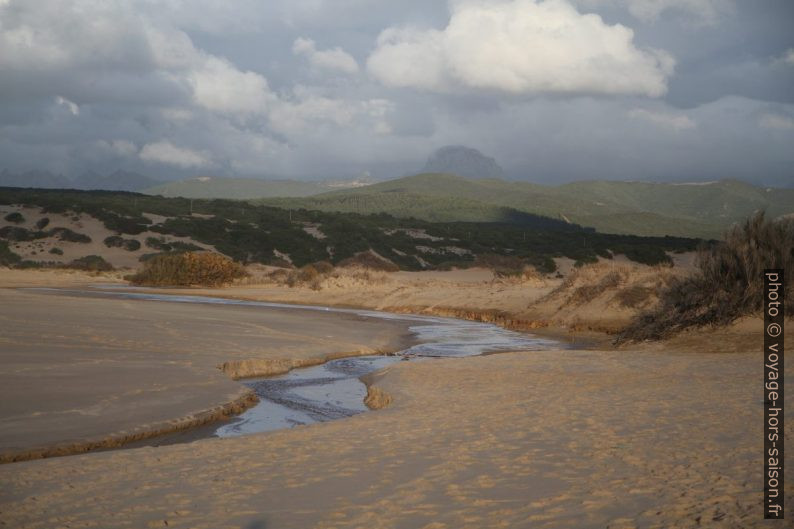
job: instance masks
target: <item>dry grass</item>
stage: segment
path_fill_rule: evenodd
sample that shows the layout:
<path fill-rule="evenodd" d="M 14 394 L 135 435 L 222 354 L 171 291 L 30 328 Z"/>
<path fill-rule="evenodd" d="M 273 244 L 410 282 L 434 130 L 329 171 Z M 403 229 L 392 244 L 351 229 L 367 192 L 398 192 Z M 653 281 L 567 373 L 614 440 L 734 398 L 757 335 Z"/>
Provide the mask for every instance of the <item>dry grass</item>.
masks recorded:
<path fill-rule="evenodd" d="M 691 327 L 727 325 L 742 316 L 757 313 L 762 309 L 763 297 L 763 269 L 783 269 L 788 280 L 784 301 L 790 306 L 794 298 L 794 220 L 773 221 L 766 219 L 763 213 L 759 213 L 728 232 L 723 242 L 699 252 L 696 272 L 690 276 L 674 281 L 661 295 L 661 303 L 656 309 L 639 315 L 621 334 L 618 341 L 655 340 L 665 338 Z"/>

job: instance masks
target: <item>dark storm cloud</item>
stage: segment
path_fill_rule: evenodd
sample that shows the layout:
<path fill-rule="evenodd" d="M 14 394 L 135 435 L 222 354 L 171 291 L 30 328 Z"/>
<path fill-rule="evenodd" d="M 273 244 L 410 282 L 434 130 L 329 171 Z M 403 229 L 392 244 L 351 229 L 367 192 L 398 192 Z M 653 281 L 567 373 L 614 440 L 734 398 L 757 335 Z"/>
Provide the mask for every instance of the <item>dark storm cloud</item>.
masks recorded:
<path fill-rule="evenodd" d="M 0 156 L 5 167 L 17 170 L 41 168 L 63 173 L 122 168 L 165 178 L 201 174 L 285 176 L 307 179 L 371 173 L 381 177 L 403 175 L 419 168 L 430 151 L 447 144 L 467 144 L 497 158 L 511 176 L 549 182 L 599 178 L 693 180 L 731 177 L 778 185 L 794 185 L 794 38 L 791 34 L 794 10 L 788 1 L 736 2 L 728 0 L 492 0 L 411 1 L 339 0 L 217 1 L 147 0 L 100 3 L 83 1 L 0 0 Z M 547 26 L 558 27 L 559 38 L 542 31 Z"/>

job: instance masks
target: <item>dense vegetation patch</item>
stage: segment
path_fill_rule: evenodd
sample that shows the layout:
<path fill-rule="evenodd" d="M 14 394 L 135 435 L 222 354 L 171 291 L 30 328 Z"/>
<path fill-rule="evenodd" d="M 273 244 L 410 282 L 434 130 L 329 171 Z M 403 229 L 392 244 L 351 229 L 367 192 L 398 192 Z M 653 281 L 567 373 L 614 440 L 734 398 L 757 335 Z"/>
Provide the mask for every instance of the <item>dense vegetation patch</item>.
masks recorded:
<path fill-rule="evenodd" d="M 24 217 L 21 213 L 17 212 L 14 212 L 7 214 L 4 218 L 6 221 L 18 224 L 25 222 L 25 218 Z"/>
<path fill-rule="evenodd" d="M 70 268 L 94 272 L 103 271 L 108 271 L 113 270 L 113 266 L 100 256 L 96 255 L 89 255 L 74 260 L 67 266 Z"/>
<path fill-rule="evenodd" d="M 136 251 L 140 249 L 141 245 L 139 241 L 134 239 L 126 239 L 120 236 L 110 236 L 105 238 L 103 242 L 107 247 L 111 248 L 115 247 L 122 248 L 128 251 Z"/>
<path fill-rule="evenodd" d="M 577 225 L 531 214 L 513 212 L 500 222 L 431 222 L 409 218 L 397 218 L 384 214 L 367 215 L 300 210 L 288 210 L 230 200 L 193 200 L 142 195 L 123 192 L 40 190 L 0 188 L 0 204 L 23 204 L 58 213 L 85 213 L 99 218 L 107 228 L 120 235 L 153 231 L 163 237 L 148 237 L 145 245 L 160 252 L 190 251 L 196 249 L 177 242 L 166 242 L 165 236 L 188 238 L 209 246 L 239 262 L 284 265 L 284 255 L 298 268 L 321 260 L 337 265 L 371 250 L 403 270 L 417 270 L 472 266 L 480 256 L 493 255 L 520 260 L 522 267 L 530 266 L 543 273 L 552 273 L 556 268 L 552 258 L 567 257 L 582 263 L 621 253 L 635 261 L 647 264 L 671 263 L 666 252 L 695 250 L 698 240 L 669 237 L 642 237 L 602 234 Z M 164 222 L 153 224 L 149 214 L 165 217 Z M 319 238 L 311 234 L 310 226 L 318 228 L 325 237 Z"/>
<path fill-rule="evenodd" d="M 160 254 L 146 261 L 143 270 L 128 279 L 133 283 L 139 285 L 162 286 L 189 286 L 193 285 L 210 286 L 218 286 L 229 283 L 246 275 L 243 267 L 226 257 L 215 253 L 203 252 L 200 253 Z"/>
<path fill-rule="evenodd" d="M 698 255 L 697 270 L 692 276 L 676 280 L 661 294 L 661 302 L 655 310 L 641 314 L 622 334 L 618 341 L 633 341 L 664 338 L 688 328 L 710 325 L 725 325 L 744 315 L 757 313 L 763 309 L 763 269 L 783 269 L 786 277 L 794 277 L 794 220 L 773 221 L 765 218 L 764 213 L 758 213 L 741 225 L 735 227 L 728 232 L 723 242 L 701 250 Z M 794 282 L 788 281 L 784 300 L 790 307 L 794 300 Z"/>

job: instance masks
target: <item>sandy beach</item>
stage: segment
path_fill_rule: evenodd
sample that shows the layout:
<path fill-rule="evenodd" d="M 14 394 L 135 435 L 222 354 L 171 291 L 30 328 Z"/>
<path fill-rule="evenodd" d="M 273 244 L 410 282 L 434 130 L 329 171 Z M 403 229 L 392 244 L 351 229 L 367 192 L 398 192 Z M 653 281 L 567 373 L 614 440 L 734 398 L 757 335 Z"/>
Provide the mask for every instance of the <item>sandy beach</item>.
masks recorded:
<path fill-rule="evenodd" d="M 761 322 L 749 319 L 725 329 L 686 333 L 666 343 L 633 345 L 619 350 L 569 350 L 509 353 L 467 358 L 398 363 L 369 378 L 369 402 L 375 411 L 332 422 L 243 437 L 0 464 L 0 525 L 21 528 L 81 527 L 290 528 L 399 528 L 740 527 L 762 527 L 761 438 L 761 391 L 762 355 L 756 344 Z M 390 347 L 405 339 L 399 328 L 355 325 L 333 318 L 326 324 L 312 316 L 311 326 L 287 319 L 255 326 L 241 307 L 232 316 L 204 313 L 205 308 L 143 301 L 105 300 L 1 289 L 9 328 L 17 329 L 5 343 L 30 343 L 29 350 L 41 355 L 48 332 L 31 333 L 52 319 L 69 329 L 97 321 L 84 336 L 112 359 L 132 362 L 129 339 L 158 345 L 140 355 L 150 373 L 164 368 L 150 360 L 166 357 L 172 366 L 162 372 L 158 409 L 183 414 L 192 412 L 166 397 L 189 393 L 215 406 L 241 388 L 217 365 L 247 358 L 298 360 L 359 347 Z M 34 370 L 36 355 L 25 354 L 3 365 L 17 370 L 8 380 L 19 380 L 12 403 L 17 417 L 36 408 L 40 371 Z M 107 375 L 95 358 L 52 368 L 76 376 Z M 169 322 L 141 337 L 128 323 L 137 317 Z M 143 416 L 108 405 L 104 413 L 129 416 L 129 423 L 109 430 L 139 426 Z M 239 296 L 244 287 L 263 299 L 267 290 L 248 285 L 206 293 Z M 125 367 L 120 383 L 151 390 Z M 307 302 L 311 290 L 291 289 L 296 301 Z M 332 328 L 340 334 L 331 348 L 323 335 Z M 51 317 L 26 324 L 34 309 Z M 790 504 L 794 483 L 786 480 L 787 500 Z M 80 430 L 93 420 L 80 417 Z M 96 429 L 112 423 L 96 419 Z M 274 333 L 276 324 L 288 334 Z"/>

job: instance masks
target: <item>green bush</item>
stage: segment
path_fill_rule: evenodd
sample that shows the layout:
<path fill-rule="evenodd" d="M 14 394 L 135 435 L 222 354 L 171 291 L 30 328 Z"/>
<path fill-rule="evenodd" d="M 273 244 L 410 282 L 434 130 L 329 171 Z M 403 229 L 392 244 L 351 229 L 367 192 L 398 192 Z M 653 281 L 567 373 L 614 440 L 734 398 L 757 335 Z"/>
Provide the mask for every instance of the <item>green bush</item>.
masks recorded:
<path fill-rule="evenodd" d="M 21 213 L 17 212 L 14 212 L 7 214 L 4 218 L 6 221 L 18 224 L 25 222 L 25 218 L 24 217 Z"/>
<path fill-rule="evenodd" d="M 193 285 L 208 286 L 218 286 L 229 283 L 235 279 L 247 276 L 242 266 L 226 257 L 216 253 L 203 252 L 196 253 L 162 254 L 154 256 L 146 261 L 143 270 L 129 279 L 132 283 L 138 285 L 165 286 L 189 286 Z"/>
<path fill-rule="evenodd" d="M 69 263 L 67 267 L 81 270 L 92 271 L 108 271 L 113 270 L 113 266 L 100 256 L 96 255 L 89 255 L 74 260 Z"/>
<path fill-rule="evenodd" d="M 109 236 L 103 241 L 106 246 L 110 248 L 115 247 L 123 248 L 128 251 L 136 251 L 140 249 L 141 245 L 139 241 L 134 239 L 125 239 L 120 236 Z"/>
<path fill-rule="evenodd" d="M 763 295 L 764 269 L 783 269 L 787 278 L 794 278 L 794 220 L 773 221 L 766 219 L 762 212 L 747 220 L 743 225 L 735 227 L 727 233 L 724 241 L 700 250 L 698 256 L 696 273 L 688 277 L 676 280 L 662 293 L 659 306 L 654 310 L 641 314 L 619 335 L 618 342 L 664 338 L 688 328 L 712 325 L 725 325 L 744 315 L 756 313 L 762 309 Z M 794 281 L 788 280 L 785 295 L 785 301 L 790 307 L 794 300 Z"/>
<path fill-rule="evenodd" d="M 0 240 L 0 266 L 6 266 L 10 267 L 15 265 L 21 261 L 21 257 L 10 249 L 8 244 L 6 241 Z"/>
<path fill-rule="evenodd" d="M 59 255 L 63 255 L 63 250 L 57 247 L 52 247 L 49 251 L 50 254 Z"/>
<path fill-rule="evenodd" d="M 45 227 L 49 225 L 50 221 L 51 220 L 47 217 L 43 217 L 36 222 L 35 225 L 38 230 L 43 230 Z"/>
<path fill-rule="evenodd" d="M 65 242 L 86 243 L 91 243 L 91 238 L 87 235 L 75 232 L 68 228 L 58 227 L 50 230 L 46 233 L 50 236 L 56 237 L 60 240 Z"/>

